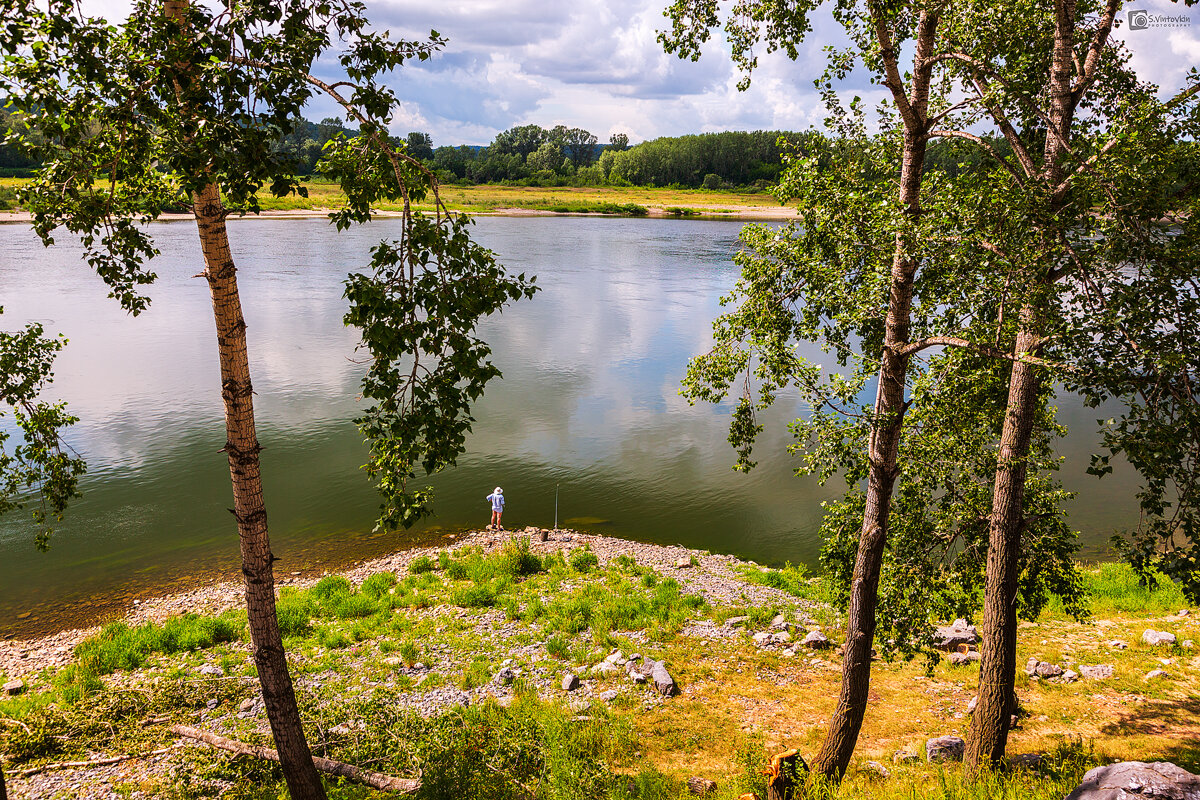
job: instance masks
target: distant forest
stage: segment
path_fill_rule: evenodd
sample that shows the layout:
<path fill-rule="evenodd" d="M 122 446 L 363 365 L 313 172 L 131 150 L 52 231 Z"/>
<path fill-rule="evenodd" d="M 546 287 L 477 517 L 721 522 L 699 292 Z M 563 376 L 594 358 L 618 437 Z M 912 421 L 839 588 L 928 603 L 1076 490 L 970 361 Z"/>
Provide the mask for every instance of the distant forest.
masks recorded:
<path fill-rule="evenodd" d="M 597 185 L 762 190 L 778 181 L 785 153 L 817 157 L 819 166 L 838 143 L 817 132 L 768 131 L 708 133 L 653 139 L 631 146 L 623 133 L 614 135 L 602 145 L 595 135 L 583 129 L 558 126 L 549 129 L 525 124 L 502 132 L 487 146 L 436 146 L 428 133 L 412 132 L 395 142 L 406 144 L 409 153 L 426 164 L 443 184 L 508 184 L 538 186 L 593 186 Z M 291 132 L 279 138 L 279 148 L 294 155 L 297 175 L 313 176 L 325 143 L 334 137 L 357 135 L 333 117 L 315 123 L 302 118 Z M 0 106 L 0 176 L 27 176 L 39 164 L 12 144 L 3 143 L 8 132 L 19 122 Z M 978 157 L 952 142 L 938 142 L 930 147 L 925 166 L 952 173 L 973 167 Z M 1007 143 L 1000 139 L 992 144 L 999 152 L 1007 152 Z"/>

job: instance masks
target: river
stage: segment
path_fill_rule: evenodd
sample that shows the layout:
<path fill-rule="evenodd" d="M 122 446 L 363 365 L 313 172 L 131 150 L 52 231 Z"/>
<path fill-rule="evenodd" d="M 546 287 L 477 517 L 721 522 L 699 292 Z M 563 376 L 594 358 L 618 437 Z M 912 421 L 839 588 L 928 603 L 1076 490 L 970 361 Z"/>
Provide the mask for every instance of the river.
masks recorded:
<path fill-rule="evenodd" d="M 487 523 L 486 495 L 499 484 L 507 497 L 506 527 L 554 525 L 556 495 L 559 526 L 727 552 L 766 563 L 816 562 L 821 503 L 839 490 L 795 475 L 786 422 L 801 412 L 795 401 L 784 401 L 764 419 L 768 428 L 756 451 L 759 467 L 748 476 L 731 471 L 733 455 L 726 442 L 729 409 L 687 405 L 677 391 L 689 357 L 707 350 L 718 299 L 737 279 L 732 259 L 740 221 L 552 217 L 482 217 L 475 235 L 511 270 L 536 274 L 543 291 L 486 322 L 482 330 L 505 377 L 490 384 L 460 465 L 433 480 L 437 517 L 405 534 L 372 534 L 377 499 L 361 468 L 366 451 L 351 420 L 361 409 L 355 332 L 342 326 L 344 276 L 366 263 L 371 244 L 398 231 L 399 221 L 386 219 L 338 235 L 325 219 L 249 219 L 229 224 L 246 316 L 269 521 L 278 570 L 287 573 L 325 568 Z M 70 243 L 44 249 L 26 225 L 0 225 L 0 294 L 6 330 L 35 319 L 71 340 L 58 360 L 52 393 L 82 419 L 69 433 L 69 444 L 89 461 L 81 499 L 72 504 L 47 553 L 35 551 L 28 516 L 17 511 L 0 518 L 0 635 L 24 634 L 94 620 L 129 602 L 212 574 L 235 574 L 237 545 L 230 500 L 211 308 L 192 222 L 155 224 L 157 282 L 148 289 L 152 308 L 135 319 L 124 313 Z M 1059 416 L 1073 431 L 1060 445 L 1064 483 L 1081 495 L 1070 507 L 1087 558 L 1102 557 L 1113 529 L 1137 523 L 1133 478 L 1126 469 L 1100 483 L 1082 472 L 1095 445 L 1095 412 L 1063 397 Z"/>

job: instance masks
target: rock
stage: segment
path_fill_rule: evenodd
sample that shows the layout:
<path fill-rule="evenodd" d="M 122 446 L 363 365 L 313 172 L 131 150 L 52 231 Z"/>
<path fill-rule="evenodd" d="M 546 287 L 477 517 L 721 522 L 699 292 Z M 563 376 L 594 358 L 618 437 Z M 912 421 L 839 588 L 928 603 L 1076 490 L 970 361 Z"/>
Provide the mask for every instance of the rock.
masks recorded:
<path fill-rule="evenodd" d="M 1181 647 L 1188 649 L 1192 649 L 1194 646 L 1194 642 L 1189 639 L 1187 640 L 1182 640 Z"/>
<path fill-rule="evenodd" d="M 934 646 L 939 649 L 946 651 L 953 651 L 961 644 L 977 644 L 979 640 L 975 627 L 967 624 L 965 620 L 959 619 L 949 626 L 939 626 L 935 629 Z"/>
<path fill-rule="evenodd" d="M 547 531 L 543 530 L 539 530 L 533 537 L 536 541 L 541 542 L 546 542 L 548 537 Z"/>
<path fill-rule="evenodd" d="M 1123 800 L 1134 797 L 1144 800 L 1200 800 L 1200 776 L 1195 775 L 1170 762 L 1122 762 L 1095 768 L 1086 773 L 1080 785 L 1065 800 Z"/>
<path fill-rule="evenodd" d="M 255 698 L 248 698 L 243 700 L 238 709 L 239 713 L 247 713 L 252 711 L 256 704 Z"/>
<path fill-rule="evenodd" d="M 1080 665 L 1079 671 L 1085 679 L 1092 680 L 1104 680 L 1113 677 L 1113 667 L 1111 664 L 1092 665 Z"/>
<path fill-rule="evenodd" d="M 493 682 L 499 685 L 510 685 L 516 677 L 516 674 L 512 668 L 508 666 L 505 666 L 498 670 L 493 677 Z"/>
<path fill-rule="evenodd" d="M 814 649 L 825 649 L 831 646 L 830 640 L 820 630 L 815 630 L 809 632 L 800 643 L 804 646 Z"/>
<path fill-rule="evenodd" d="M 731 629 L 736 627 L 743 626 L 748 622 L 749 618 L 748 616 L 736 616 L 728 618 L 724 623 L 724 626 Z"/>
<path fill-rule="evenodd" d="M 926 759 L 930 764 L 944 761 L 961 761 L 965 750 L 965 742 L 962 738 L 955 736 L 943 736 L 927 740 L 925 747 L 926 751 Z"/>
<path fill-rule="evenodd" d="M 1028 676 L 1032 676 L 1036 674 L 1038 665 L 1042 662 L 1035 657 L 1031 657 L 1026 663 L 1025 667 L 1025 671 Z"/>
<path fill-rule="evenodd" d="M 1011 766 L 1032 769 L 1039 768 L 1043 759 L 1044 753 L 1031 753 L 1015 754 L 1008 759 Z"/>
<path fill-rule="evenodd" d="M 220 702 L 215 698 L 213 698 L 206 701 L 206 709 L 210 711 L 215 710 Z"/>
<path fill-rule="evenodd" d="M 978 695 L 975 695 L 969 702 L 967 706 L 967 713 L 973 713 L 978 703 Z"/>
<path fill-rule="evenodd" d="M 790 633 L 786 630 L 781 630 L 772 634 L 772 641 L 775 643 L 785 643 L 790 642 L 792 638 Z"/>
<path fill-rule="evenodd" d="M 1143 680 L 1149 681 L 1150 680 L 1165 679 L 1170 677 L 1169 673 L 1162 669 L 1154 669 L 1144 676 Z"/>
<path fill-rule="evenodd" d="M 1148 629 L 1142 634 L 1142 639 L 1144 643 L 1151 646 L 1172 645 L 1176 643 L 1176 636 L 1172 633 L 1156 631 Z"/>
<path fill-rule="evenodd" d="M 859 767 L 859 772 L 878 776 L 880 778 L 885 779 L 890 776 L 890 771 L 879 762 L 875 761 L 867 761 Z"/>
<path fill-rule="evenodd" d="M 893 758 L 894 763 L 913 763 L 918 762 L 922 759 L 919 754 L 910 752 L 903 750 L 899 750 L 894 753 Z"/>
<path fill-rule="evenodd" d="M 961 652 L 956 651 L 949 654 L 948 658 L 949 664 L 960 666 L 966 665 L 981 660 L 981 654 L 976 651 Z"/>
<path fill-rule="evenodd" d="M 1113 640 L 1108 643 L 1110 647 L 1120 650 L 1124 650 L 1128 647 L 1127 643 L 1120 640 Z"/>
<path fill-rule="evenodd" d="M 1072 683 L 1079 680 L 1079 674 L 1072 670 L 1068 669 L 1063 671 L 1061 675 L 1052 679 L 1054 682 L 1061 683 Z"/>
<path fill-rule="evenodd" d="M 563 678 L 561 685 L 563 690 L 568 692 L 573 691 L 579 688 L 580 682 L 577 676 L 571 673 L 567 673 Z"/>
<path fill-rule="evenodd" d="M 698 777 L 690 777 L 687 781 L 687 785 L 689 793 L 699 796 L 705 796 L 717 790 L 717 785 L 715 781 Z"/>
<path fill-rule="evenodd" d="M 222 676 L 225 674 L 223 669 L 219 666 L 208 664 L 200 666 L 197 670 L 199 674 L 215 676 Z"/>
<path fill-rule="evenodd" d="M 1038 676 L 1044 678 L 1054 678 L 1064 675 L 1064 670 L 1058 665 L 1046 662 L 1040 662 L 1037 666 L 1035 671 Z"/>
<path fill-rule="evenodd" d="M 1177 612 L 1177 616 L 1184 617 L 1190 614 L 1190 609 L 1182 609 Z"/>
<path fill-rule="evenodd" d="M 684 569 L 692 567 L 691 559 L 687 557 L 678 559 L 674 565 L 676 569 Z"/>
<path fill-rule="evenodd" d="M 607 677 L 620 674 L 623 669 L 614 663 L 608 661 L 604 661 L 593 666 L 590 671 L 592 675 L 602 677 Z"/>
<path fill-rule="evenodd" d="M 666 668 L 664 662 L 659 661 L 654 666 L 651 675 L 657 690 L 665 697 L 670 697 L 678 692 L 675 680 L 669 673 Z"/>
<path fill-rule="evenodd" d="M 767 631 L 763 631 L 754 634 L 752 638 L 756 645 L 761 647 L 766 646 L 773 641 L 773 634 Z"/>
<path fill-rule="evenodd" d="M 616 649 L 609 654 L 604 660 L 607 662 L 616 664 L 622 667 L 627 661 L 623 653 L 620 649 Z"/>
<path fill-rule="evenodd" d="M 8 695 L 18 695 L 25 691 L 26 686 L 23 680 L 19 679 L 14 679 L 3 684 L 2 689 L 3 692 Z"/>
<path fill-rule="evenodd" d="M 602 692 L 597 695 L 600 700 L 607 702 L 613 702 L 618 696 L 620 692 L 616 689 L 611 689 Z"/>

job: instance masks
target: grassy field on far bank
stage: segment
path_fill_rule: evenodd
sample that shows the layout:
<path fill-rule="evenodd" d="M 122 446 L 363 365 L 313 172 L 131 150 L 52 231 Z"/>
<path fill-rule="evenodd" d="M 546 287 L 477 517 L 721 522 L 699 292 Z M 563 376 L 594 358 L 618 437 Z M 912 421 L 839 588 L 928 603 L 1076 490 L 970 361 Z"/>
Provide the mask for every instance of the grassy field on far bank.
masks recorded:
<path fill-rule="evenodd" d="M 490 185 L 466 186 L 449 185 L 441 187 L 442 201 L 452 210 L 478 214 L 510 209 L 563 213 L 604 213 L 640 215 L 648 212 L 673 216 L 732 216 L 740 212 L 752 216 L 756 213 L 767 215 L 780 213 L 780 204 L 767 192 L 752 193 L 690 189 L 627 187 L 533 187 Z M 265 194 L 260 200 L 262 208 L 269 211 L 329 210 L 342 207 L 346 199 L 336 184 L 311 181 L 305 183 L 309 197 L 291 196 L 276 199 Z M 27 179 L 0 178 L 0 210 L 16 210 L 15 189 Z M 380 204 L 380 210 L 400 210 L 400 205 Z M 433 206 L 422 202 L 417 208 L 427 210 Z"/>
<path fill-rule="evenodd" d="M 796 746 L 807 758 L 818 748 L 838 691 L 840 661 L 835 650 L 787 652 L 783 646 L 757 647 L 750 634 L 769 629 L 778 613 L 802 630 L 820 629 L 839 642 L 842 615 L 826 605 L 823 583 L 798 569 L 771 570 L 699 553 L 684 561 L 648 560 L 578 535 L 544 544 L 477 539 L 467 545 L 417 554 L 356 584 L 334 574 L 313 585 L 281 588 L 279 608 L 309 737 L 317 753 L 397 775 L 423 775 L 422 797 L 517 798 L 683 798 L 691 775 L 715 780 L 719 800 L 762 791 L 764 758 L 779 747 Z M 1017 675 L 1023 718 L 1010 739 L 1010 753 L 1043 753 L 1041 763 L 967 787 L 957 764 L 893 763 L 896 751 L 922 753 L 925 738 L 965 732 L 978 666 L 877 661 L 869 711 L 852 771 L 836 798 L 1063 798 L 1090 766 L 1117 760 L 1171 760 L 1195 772 L 1200 766 L 1200 657 L 1184 641 L 1200 638 L 1200 628 L 1174 584 L 1144 590 L 1122 564 L 1104 564 L 1087 572 L 1093 619 L 1081 625 L 1054 608 L 1020 628 L 1019 663 L 1032 656 L 1067 667 L 1111 663 L 1112 678 L 1060 684 Z M 10 776 L 50 763 L 155 750 L 174 742 L 165 722 L 191 724 L 245 741 L 269 743 L 246 639 L 244 613 L 235 609 L 219 615 L 187 615 L 140 625 L 114 623 L 76 647 L 72 664 L 25 677 L 31 691 L 0 703 L 0 747 Z M 190 747 L 179 756 L 187 769 L 130 770 L 112 779 L 118 793 L 171 798 L 276 798 L 282 788 L 277 767 Z M 636 653 L 666 662 L 681 691 L 669 699 L 602 665 L 619 650 L 618 661 Z M 1178 645 L 1153 648 L 1140 640 L 1146 627 L 1176 633 Z M 355 786 L 330 784 L 333 798 L 385 797 Z M 582 687 L 563 692 L 565 674 L 579 675 Z M 879 761 L 890 774 L 884 778 L 866 762 Z M 707 599 L 695 589 L 716 586 Z M 1168 677 L 1146 679 L 1157 668 Z"/>

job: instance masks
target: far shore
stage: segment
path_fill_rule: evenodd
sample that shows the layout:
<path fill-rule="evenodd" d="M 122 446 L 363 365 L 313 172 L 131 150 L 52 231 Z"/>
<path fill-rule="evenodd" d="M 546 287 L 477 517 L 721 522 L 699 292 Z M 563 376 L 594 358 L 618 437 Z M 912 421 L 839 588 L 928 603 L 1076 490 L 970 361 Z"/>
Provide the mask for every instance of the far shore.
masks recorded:
<path fill-rule="evenodd" d="M 692 208 L 694 212 L 684 216 L 668 212 L 665 207 L 646 206 L 648 212 L 644 217 L 683 219 L 734 219 L 746 221 L 767 221 L 796 219 L 796 208 L 784 206 L 744 206 L 732 207 L 724 206 L 720 209 Z M 476 210 L 459 212 L 475 216 L 520 217 L 537 216 L 566 217 L 634 217 L 634 215 L 579 212 L 560 212 L 548 210 L 513 207 L 501 208 L 485 211 Z M 337 209 L 263 210 L 256 214 L 231 215 L 228 220 L 279 219 L 296 219 L 325 217 Z M 27 211 L 0 211 L 0 224 L 29 224 L 33 216 Z M 188 221 L 195 219 L 190 213 L 163 213 L 154 221 L 161 222 Z M 381 210 L 373 213 L 379 218 L 391 218 L 403 216 L 401 211 Z"/>

